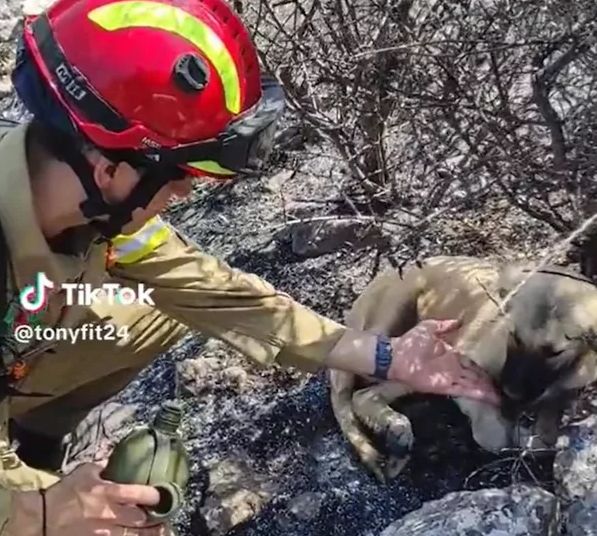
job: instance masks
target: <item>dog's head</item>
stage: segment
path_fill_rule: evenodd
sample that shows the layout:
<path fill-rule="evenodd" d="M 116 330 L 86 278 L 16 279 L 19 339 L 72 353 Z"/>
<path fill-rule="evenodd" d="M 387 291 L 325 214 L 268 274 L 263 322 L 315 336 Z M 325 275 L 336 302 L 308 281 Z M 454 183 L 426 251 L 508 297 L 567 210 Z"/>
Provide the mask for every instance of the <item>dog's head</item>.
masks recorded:
<path fill-rule="evenodd" d="M 550 340 L 544 339 L 538 344 L 528 344 L 535 342 L 535 334 L 529 338 L 525 337 L 524 330 L 515 330 L 511 334 L 506 361 L 500 376 L 500 384 L 503 395 L 505 413 L 512 416 L 526 410 L 532 410 L 545 401 L 554 399 L 563 395 L 570 389 L 577 387 L 579 382 L 577 377 L 587 358 L 591 356 L 595 359 L 593 350 L 580 340 L 557 338 Z"/>
<path fill-rule="evenodd" d="M 569 391 L 591 383 L 595 377 L 595 366 L 597 359 L 597 288 L 587 282 L 563 275 L 547 273 L 538 273 L 530 276 L 504 307 L 510 327 L 507 357 L 500 376 L 500 385 L 504 398 L 504 412 L 511 416 L 537 408 L 542 402 L 565 396 Z"/>

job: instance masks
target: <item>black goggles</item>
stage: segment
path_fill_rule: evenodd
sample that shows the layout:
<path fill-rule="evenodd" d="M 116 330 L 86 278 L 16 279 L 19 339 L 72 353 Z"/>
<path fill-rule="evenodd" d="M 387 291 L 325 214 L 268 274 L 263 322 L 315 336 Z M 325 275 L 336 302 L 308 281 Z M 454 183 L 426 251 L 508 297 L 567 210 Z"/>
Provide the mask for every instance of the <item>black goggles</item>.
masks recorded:
<path fill-rule="evenodd" d="M 259 103 L 229 124 L 223 133 L 216 139 L 170 148 L 149 149 L 142 151 L 151 159 L 170 165 L 174 164 L 189 167 L 210 173 L 225 174 L 246 173 L 258 170 L 262 167 L 272 150 L 278 123 L 285 109 L 285 97 L 281 86 L 273 77 L 263 76 L 262 81 L 262 96 Z"/>
<path fill-rule="evenodd" d="M 155 164 L 164 167 L 177 166 L 194 169 L 210 174 L 231 175 L 258 170 L 264 163 L 271 151 L 278 122 L 285 109 L 285 98 L 283 89 L 276 79 L 267 75 L 261 77 L 262 89 L 262 97 L 256 105 L 231 122 L 217 138 L 194 143 L 184 144 L 171 148 L 163 146 L 131 149 L 145 160 L 148 165 Z M 55 40 L 46 13 L 37 17 L 31 26 L 40 53 L 50 73 L 55 73 L 58 66 L 70 73 L 77 73 L 76 80 L 81 91 L 75 100 L 59 77 L 54 77 L 54 81 L 63 99 L 80 110 L 88 118 L 108 131 L 121 132 L 131 127 L 127 120 L 102 99 L 96 91 L 90 86 L 85 78 L 72 67 L 64 55 L 61 48 Z"/>

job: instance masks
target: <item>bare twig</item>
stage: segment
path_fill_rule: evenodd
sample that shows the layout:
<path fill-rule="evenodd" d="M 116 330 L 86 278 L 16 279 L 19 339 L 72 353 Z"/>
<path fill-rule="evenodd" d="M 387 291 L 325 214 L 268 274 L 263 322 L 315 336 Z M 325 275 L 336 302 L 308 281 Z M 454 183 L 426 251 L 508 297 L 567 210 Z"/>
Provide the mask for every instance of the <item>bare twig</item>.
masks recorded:
<path fill-rule="evenodd" d="M 477 206 L 488 196 L 500 197 L 561 233 L 573 231 L 586 217 L 586 198 L 594 198 L 597 193 L 593 178 L 597 175 L 597 141 L 593 135 L 597 94 L 597 37 L 593 27 L 597 8 L 592 0 L 578 0 L 565 8 L 543 9 L 538 2 L 413 2 L 409 0 L 366 2 L 339 0 L 260 0 L 242 5 L 261 47 L 264 66 L 279 76 L 285 86 L 290 113 L 325 142 L 329 158 L 342 161 L 350 176 L 342 186 L 345 204 L 358 217 L 393 220 L 385 211 L 401 210 L 412 215 L 412 228 L 407 228 L 404 240 L 413 245 L 423 240 L 430 221 L 457 205 Z M 315 161 L 313 166 L 293 162 L 287 166 L 326 177 Z M 298 151 L 292 155 L 297 162 L 302 156 Z"/>

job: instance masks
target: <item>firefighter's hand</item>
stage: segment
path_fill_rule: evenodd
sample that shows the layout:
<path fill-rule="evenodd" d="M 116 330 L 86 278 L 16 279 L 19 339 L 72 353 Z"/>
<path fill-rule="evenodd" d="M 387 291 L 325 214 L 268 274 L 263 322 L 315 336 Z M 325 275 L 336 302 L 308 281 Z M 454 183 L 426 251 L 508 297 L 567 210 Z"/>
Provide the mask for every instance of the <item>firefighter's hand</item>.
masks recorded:
<path fill-rule="evenodd" d="M 500 405 L 500 397 L 489 376 L 469 359 L 457 352 L 445 339 L 459 327 L 459 322 L 455 320 L 424 320 L 401 336 L 390 339 L 391 349 L 391 363 L 383 380 L 403 382 L 416 392 L 470 398 L 495 405 Z M 327 357 L 326 363 L 327 367 L 347 371 L 359 375 L 372 376 L 375 372 L 375 361 L 377 337 L 374 333 L 352 329 L 347 329 Z"/>
<path fill-rule="evenodd" d="M 429 393 L 471 398 L 495 405 L 500 405 L 500 398 L 488 375 L 474 363 L 458 352 L 443 340 L 443 336 L 459 328 L 459 323 L 455 320 L 424 320 L 400 337 L 391 340 L 393 359 L 388 374 L 388 381 L 396 380 L 406 383 L 418 392 Z"/>
<path fill-rule="evenodd" d="M 149 526 L 147 515 L 138 505 L 149 506 L 157 505 L 160 499 L 158 491 L 151 486 L 120 484 L 105 480 L 99 476 L 104 467 L 96 464 L 83 464 L 46 490 L 46 515 L 47 535 L 76 536 L 165 536 L 169 533 L 163 524 Z M 12 503 L 12 509 L 7 531 L 10 536 L 42 536 L 42 505 L 40 492 L 28 492 L 16 493 Z"/>

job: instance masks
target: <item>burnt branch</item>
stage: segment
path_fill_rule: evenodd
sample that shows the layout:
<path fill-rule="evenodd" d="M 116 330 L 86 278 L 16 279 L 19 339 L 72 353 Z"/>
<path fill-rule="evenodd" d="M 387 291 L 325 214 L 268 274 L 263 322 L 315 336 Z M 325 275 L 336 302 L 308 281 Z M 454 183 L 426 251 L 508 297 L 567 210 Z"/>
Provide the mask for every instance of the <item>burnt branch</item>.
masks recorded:
<path fill-rule="evenodd" d="M 509 203 L 564 234 L 578 227 L 591 211 L 586 199 L 597 198 L 597 75 L 597 39 L 595 27 L 597 8 L 592 0 L 564 3 L 555 0 L 508 2 L 504 0 L 283 0 L 261 0 L 243 5 L 243 15 L 251 27 L 267 69 L 277 74 L 285 86 L 291 113 L 306 132 L 313 133 L 328 153 L 342 161 L 348 180 L 340 187 L 363 215 L 383 217 L 386 210 L 400 208 L 411 212 L 421 220 L 462 198 L 472 206 L 490 196 L 507 199 Z"/>

